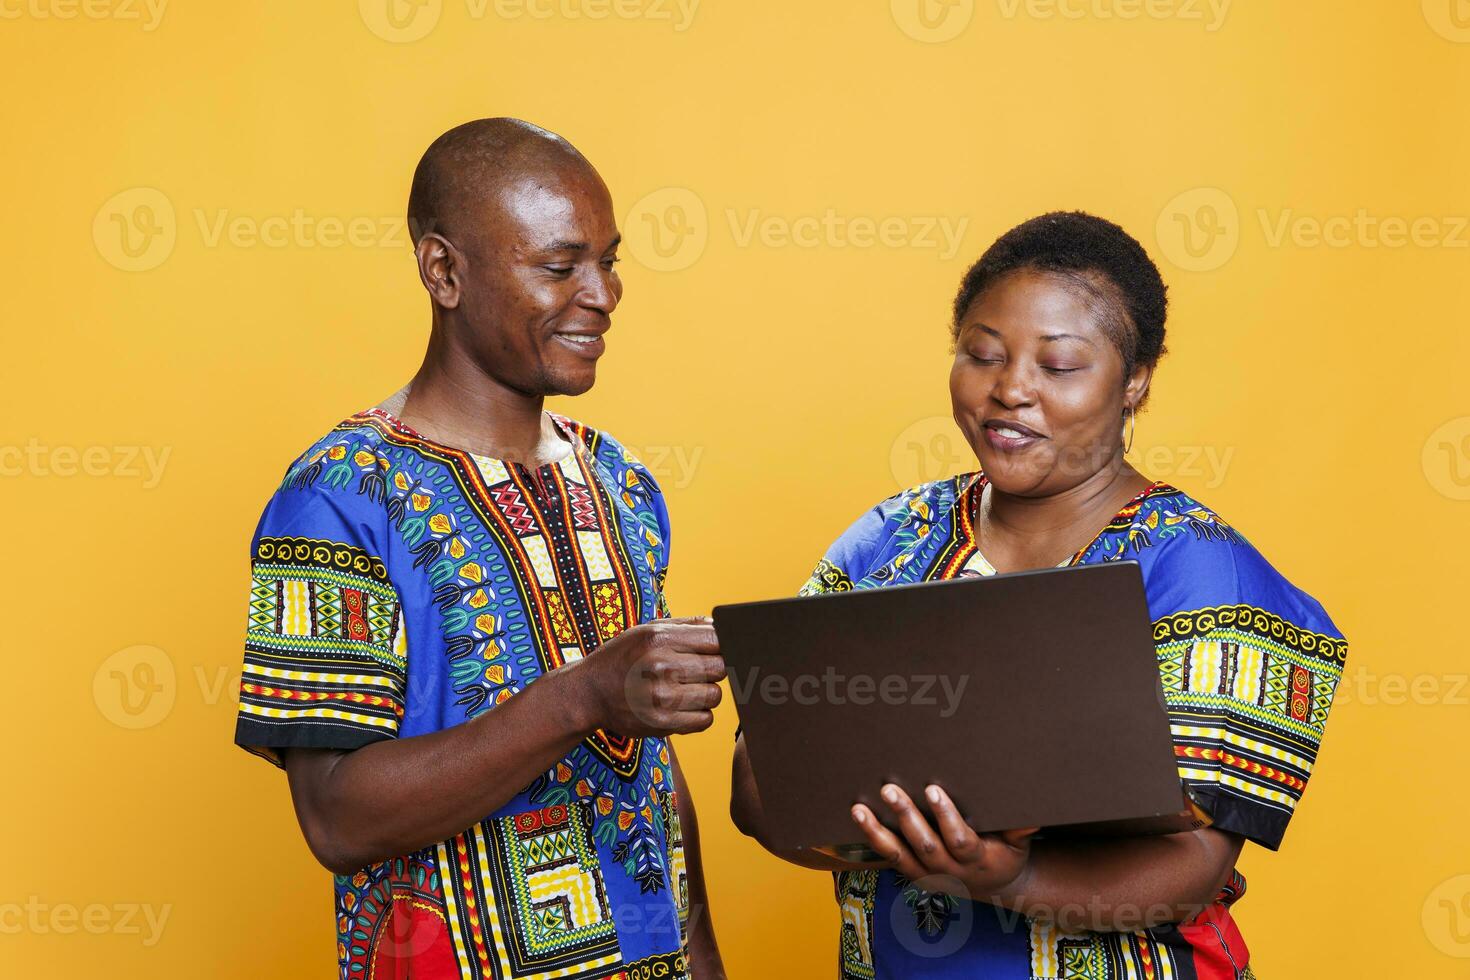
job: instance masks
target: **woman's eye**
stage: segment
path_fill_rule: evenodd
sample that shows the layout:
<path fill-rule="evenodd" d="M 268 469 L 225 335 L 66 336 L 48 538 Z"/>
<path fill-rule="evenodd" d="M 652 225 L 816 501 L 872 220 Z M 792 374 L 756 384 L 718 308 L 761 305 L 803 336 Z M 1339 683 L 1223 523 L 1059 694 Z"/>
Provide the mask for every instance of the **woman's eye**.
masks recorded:
<path fill-rule="evenodd" d="M 1066 375 L 1081 370 L 1081 368 L 1075 367 L 1047 366 L 1043 366 L 1043 369 L 1049 373 L 1056 375 Z"/>

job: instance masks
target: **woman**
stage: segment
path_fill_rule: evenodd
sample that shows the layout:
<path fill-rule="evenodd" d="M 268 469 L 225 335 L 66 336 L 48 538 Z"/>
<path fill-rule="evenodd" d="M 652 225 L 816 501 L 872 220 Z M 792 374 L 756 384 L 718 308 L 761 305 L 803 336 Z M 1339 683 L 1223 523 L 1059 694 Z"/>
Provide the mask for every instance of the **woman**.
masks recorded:
<path fill-rule="evenodd" d="M 780 857 L 835 872 L 842 919 L 841 977 L 1172 978 L 1183 980 L 1251 977 L 1248 952 L 1229 911 L 1246 886 L 1234 866 L 1245 840 L 1276 850 L 1308 779 L 1346 652 L 1345 642 L 1319 604 L 1285 580 L 1240 534 L 1190 495 L 1140 474 L 1124 458 L 1165 342 L 1165 285 L 1142 247 L 1116 225 L 1084 213 L 1053 213 L 1030 220 L 1002 236 L 966 274 L 954 305 L 951 393 L 955 419 L 980 461 L 978 473 L 916 487 L 883 502 L 859 518 L 818 563 L 805 595 L 1129 558 L 1141 562 L 1181 778 L 1212 823 L 1191 833 L 1120 839 L 1031 839 L 1035 828 L 997 834 L 973 833 L 940 786 L 926 787 L 932 822 L 898 786 L 881 787 L 888 814 L 853 806 L 854 834 L 882 858 L 865 864 L 801 852 Z M 765 841 L 765 820 L 742 740 L 737 743 L 732 812 L 743 832 Z"/>

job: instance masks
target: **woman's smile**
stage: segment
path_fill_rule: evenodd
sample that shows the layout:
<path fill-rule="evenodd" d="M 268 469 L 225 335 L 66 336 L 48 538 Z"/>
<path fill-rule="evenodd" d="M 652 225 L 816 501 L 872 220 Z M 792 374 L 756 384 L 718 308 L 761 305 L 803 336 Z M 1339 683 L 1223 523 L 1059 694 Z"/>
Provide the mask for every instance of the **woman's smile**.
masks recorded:
<path fill-rule="evenodd" d="M 1028 450 L 1040 444 L 1046 438 L 1035 430 L 1017 421 L 1005 419 L 989 419 L 982 424 L 984 436 L 990 447 L 1000 452 L 1017 453 Z"/>

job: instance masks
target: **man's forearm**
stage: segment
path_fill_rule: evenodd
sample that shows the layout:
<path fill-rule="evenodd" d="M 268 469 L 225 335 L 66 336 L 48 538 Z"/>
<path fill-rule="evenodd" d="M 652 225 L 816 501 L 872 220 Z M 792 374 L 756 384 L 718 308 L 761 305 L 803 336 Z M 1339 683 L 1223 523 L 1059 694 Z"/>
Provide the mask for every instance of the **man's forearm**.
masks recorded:
<path fill-rule="evenodd" d="M 307 749 L 291 749 L 285 757 L 297 814 L 312 851 L 329 870 L 344 873 L 451 838 L 509 802 L 533 780 L 553 766 L 595 728 L 574 664 L 543 676 L 515 696 L 469 722 L 430 734 L 378 742 L 347 753 Z"/>
<path fill-rule="evenodd" d="M 1241 839 L 1212 829 L 1157 837 L 1085 841 L 1035 841 L 1023 875 L 992 897 L 975 897 L 1031 917 L 1055 921 L 1066 931 L 1134 931 L 1189 918 L 1214 899 L 1230 874 L 1241 845 Z"/>

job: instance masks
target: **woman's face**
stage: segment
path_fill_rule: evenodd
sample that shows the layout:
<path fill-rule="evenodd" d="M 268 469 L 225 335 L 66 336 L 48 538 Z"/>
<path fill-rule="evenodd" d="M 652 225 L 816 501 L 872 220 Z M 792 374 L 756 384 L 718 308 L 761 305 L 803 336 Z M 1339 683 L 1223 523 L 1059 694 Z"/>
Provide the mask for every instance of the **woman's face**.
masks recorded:
<path fill-rule="evenodd" d="M 950 384 L 954 415 L 992 485 L 1005 494 L 1047 497 L 1076 487 L 1118 461 L 1121 454 L 1124 405 L 1136 407 L 1146 390 L 1151 370 L 1141 365 L 1125 383 L 1123 357 L 1101 328 L 1080 287 L 1050 273 L 1022 268 L 1005 276 L 977 296 L 961 320 Z"/>

